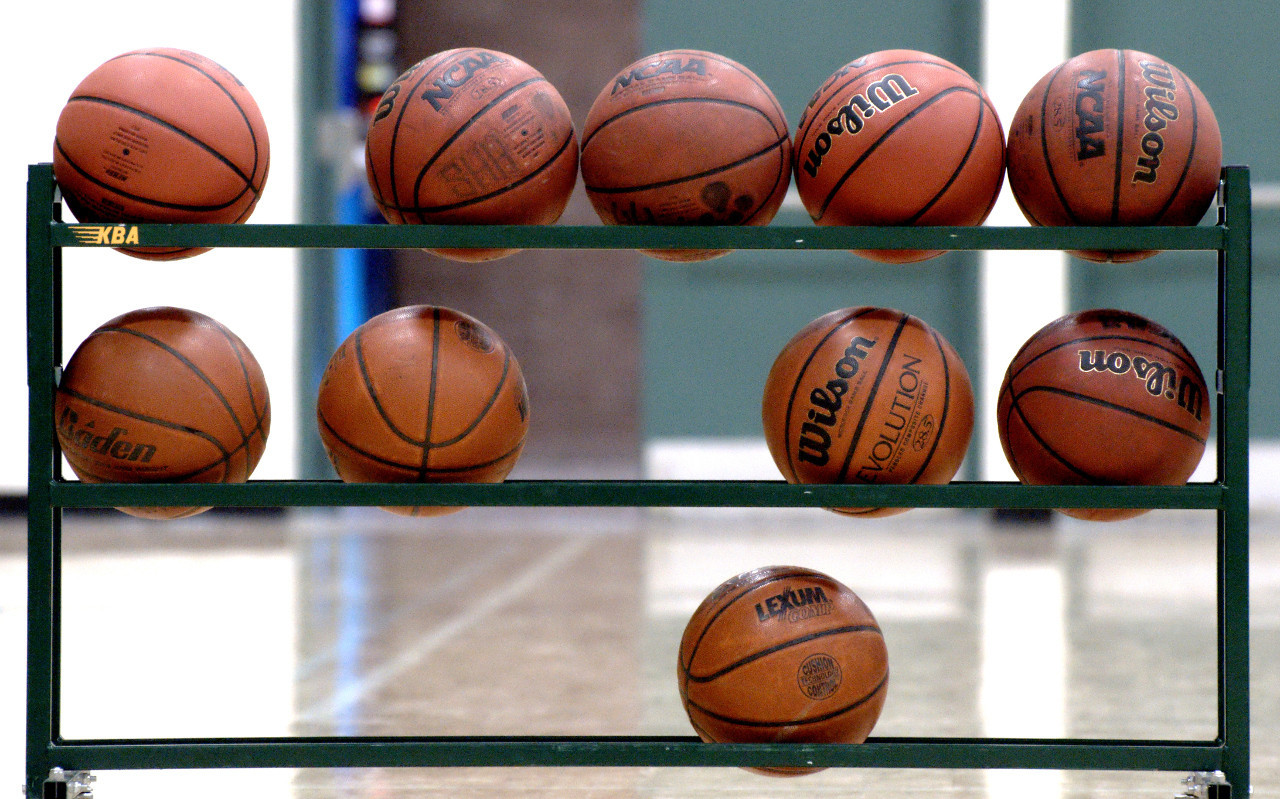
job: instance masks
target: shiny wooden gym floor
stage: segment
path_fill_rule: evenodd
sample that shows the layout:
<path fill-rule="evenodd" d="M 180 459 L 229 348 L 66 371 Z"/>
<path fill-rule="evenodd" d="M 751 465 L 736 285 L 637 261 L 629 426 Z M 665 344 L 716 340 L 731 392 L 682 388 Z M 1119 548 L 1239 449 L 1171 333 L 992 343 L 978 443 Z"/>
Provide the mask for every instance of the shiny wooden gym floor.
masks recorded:
<path fill-rule="evenodd" d="M 308 510 L 270 516 L 214 512 L 176 523 L 143 522 L 113 512 L 66 516 L 63 723 L 70 737 L 249 736 L 351 734 L 691 734 L 675 689 L 675 650 L 687 616 L 718 582 L 752 567 L 785 562 L 825 570 L 859 592 L 880 619 L 889 645 L 893 680 L 876 735 L 1212 738 L 1216 716 L 1214 628 L 1214 517 L 1210 512 L 1158 511 L 1128 522 L 1091 524 L 1060 517 L 1039 525 L 997 523 L 988 512 L 918 510 L 883 520 L 851 520 L 822 511 L 533 509 L 470 509 L 444 518 L 409 520 L 372 509 Z M 893 797 L 1174 797 L 1184 775 L 1172 773 L 831 770 L 795 779 L 766 778 L 736 769 L 485 768 L 423 769 L 98 772 L 96 799 L 191 797 L 727 797 L 879 795 Z M 1256 797 L 1280 797 L 1280 514 L 1256 511 L 1252 531 L 1253 777 Z M 19 796 L 23 767 L 25 520 L 0 517 L 0 797 Z"/>

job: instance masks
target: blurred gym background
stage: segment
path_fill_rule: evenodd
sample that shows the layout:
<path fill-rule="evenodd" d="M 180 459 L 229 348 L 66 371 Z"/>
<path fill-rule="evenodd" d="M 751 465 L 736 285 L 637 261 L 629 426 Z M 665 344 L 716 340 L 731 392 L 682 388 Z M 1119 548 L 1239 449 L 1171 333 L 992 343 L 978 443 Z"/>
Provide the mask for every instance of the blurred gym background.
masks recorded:
<path fill-rule="evenodd" d="M 105 251 L 66 254 L 65 354 L 96 326 L 117 313 L 152 304 L 186 305 L 218 318 L 244 338 L 266 369 L 277 420 L 257 477 L 332 477 L 314 429 L 312 406 L 318 374 L 337 343 L 361 321 L 392 306 L 421 302 L 445 304 L 479 317 L 506 337 L 526 369 L 533 411 L 530 439 L 514 476 L 777 476 L 759 438 L 759 389 L 773 358 L 791 334 L 820 313 L 850 305 L 881 304 L 915 313 L 939 329 L 964 356 L 980 399 L 978 428 L 962 477 L 1009 478 L 989 417 L 1007 358 L 1029 334 L 1067 310 L 1104 306 L 1127 308 L 1162 322 L 1188 343 L 1206 371 L 1214 364 L 1214 273 L 1207 253 L 1167 253 L 1127 267 L 1096 266 L 1052 253 L 950 253 L 924 264 L 888 267 L 841 253 L 738 252 L 709 263 L 673 264 L 622 251 L 530 251 L 486 264 L 458 264 L 416 251 L 241 250 L 156 266 Z M 1254 307 L 1267 309 L 1278 296 L 1280 158 L 1265 142 L 1276 119 L 1256 90 L 1275 46 L 1262 0 L 1239 0 L 1211 7 L 1189 0 L 1164 3 L 1157 22 L 1143 6 L 1109 0 L 1025 4 L 1003 0 L 914 0 L 885 11 L 821 2 L 626 0 L 622 2 L 413 0 L 231 1 L 207 8 L 149 0 L 105 16 L 94 3 L 14 4 L 3 56 L 16 93 L 14 121 L 6 127 L 0 242 L 8 254 L 0 305 L 0 336 L 16 344 L 0 350 L 0 415 L 9 420 L 0 454 L 0 495 L 17 508 L 25 491 L 23 237 L 25 166 L 49 159 L 54 122 L 67 94 L 97 64 L 127 49 L 160 44 L 196 50 L 224 64 L 251 89 L 268 122 L 274 160 L 264 196 L 250 222 L 379 222 L 367 199 L 362 150 L 365 112 L 400 71 L 439 49 L 476 44 L 510 52 L 541 70 L 566 98 L 579 128 L 593 99 L 617 69 L 639 56 L 667 48 L 692 47 L 721 52 L 754 69 L 774 91 L 793 125 L 811 94 L 836 68 L 864 53 L 898 46 L 934 52 L 964 67 L 983 82 L 1005 120 L 1039 77 L 1069 55 L 1101 47 L 1127 47 L 1159 54 L 1193 77 L 1213 105 L 1224 136 L 1225 162 L 1251 166 L 1255 201 Z M 1262 312 L 1254 319 L 1253 445 L 1255 501 L 1270 502 L 1280 428 L 1275 396 L 1280 326 Z M 561 224 L 598 224 L 579 184 Z M 987 224 L 1026 224 L 1006 190 Z M 774 224 L 812 224 L 792 194 Z"/>

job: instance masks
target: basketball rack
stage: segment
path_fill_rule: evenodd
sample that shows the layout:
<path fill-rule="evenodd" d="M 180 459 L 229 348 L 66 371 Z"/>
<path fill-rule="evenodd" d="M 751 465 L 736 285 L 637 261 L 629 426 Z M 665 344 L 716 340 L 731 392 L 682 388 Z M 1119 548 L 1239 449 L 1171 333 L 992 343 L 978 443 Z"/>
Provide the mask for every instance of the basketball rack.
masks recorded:
<path fill-rule="evenodd" d="M 1224 168 L 1216 224 L 1188 227 L 734 227 L 274 225 L 74 225 L 61 222 L 61 200 L 49 164 L 34 164 L 28 171 L 27 266 L 29 425 L 28 604 L 26 796 L 43 798 L 87 796 L 93 770 L 127 769 L 490 766 L 739 766 L 1074 770 L 1189 772 L 1186 796 L 1227 799 L 1235 785 L 1244 797 L 1249 791 L 1248 398 L 1250 367 L 1251 196 L 1247 167 Z M 251 481 L 241 484 L 89 484 L 63 479 L 52 407 L 61 364 L 62 250 L 69 247 L 139 244 L 213 247 L 360 248 L 515 247 L 525 249 L 609 249 L 712 248 L 788 250 L 835 249 L 1046 250 L 1111 249 L 1218 251 L 1216 480 L 1173 487 L 1026 486 L 1009 482 L 956 482 L 946 485 L 792 485 L 779 481 L 515 480 L 497 484 L 346 484 L 339 481 Z M 1217 731 L 1214 740 L 1049 739 L 874 737 L 862 744 L 706 744 L 691 736 L 482 736 L 67 739 L 60 732 L 61 610 L 61 521 L 66 508 L 178 505 L 268 507 L 380 505 L 778 507 L 876 506 L 1028 509 L 1064 507 L 1207 509 L 1217 511 Z"/>

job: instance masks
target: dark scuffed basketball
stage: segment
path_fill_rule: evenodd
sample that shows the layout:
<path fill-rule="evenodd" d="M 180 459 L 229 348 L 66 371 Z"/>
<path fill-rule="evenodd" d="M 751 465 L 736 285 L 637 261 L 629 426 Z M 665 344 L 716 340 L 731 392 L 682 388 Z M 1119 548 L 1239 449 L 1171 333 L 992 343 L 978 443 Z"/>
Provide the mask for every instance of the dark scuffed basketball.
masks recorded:
<path fill-rule="evenodd" d="M 780 352 L 766 379 L 762 407 L 764 435 L 772 457 L 785 478 L 792 483 L 948 483 L 956 473 L 966 454 L 974 422 L 973 392 L 967 370 L 952 346 L 932 326 L 909 314 L 887 308 L 857 307 L 834 311 L 816 319 L 796 334 Z M 852 515 L 884 516 L 902 512 L 904 508 L 846 508 L 834 510 Z"/>
<path fill-rule="evenodd" d="M 803 567 L 773 566 L 752 570 L 724 582 L 706 597 L 688 621 L 679 646 L 678 678 L 680 695 L 692 726 L 704 741 L 750 743 L 863 743 L 876 724 L 886 699 L 889 673 L 888 656 L 883 634 L 871 610 L 851 589 L 826 574 Z M 821 770 L 801 767 L 765 767 L 748 769 L 770 775 L 789 776 Z"/>
<path fill-rule="evenodd" d="M 1110 309 L 1094 309 L 1069 314 L 1047 325 L 1031 337 L 1016 354 L 1006 371 L 997 402 L 998 433 L 1007 458 L 1018 478 L 1027 484 L 1122 485 L 1178 485 L 1187 482 L 1202 458 L 1210 426 L 1210 396 L 1201 371 L 1187 348 L 1165 327 L 1134 313 Z M 1146 511 L 1139 509 L 1063 509 L 1066 514 L 1084 519 L 1107 520 L 1130 518 Z"/>
<path fill-rule="evenodd" d="M 262 368 L 242 340 L 214 318 L 180 308 L 158 307 L 136 310 L 117 317 L 97 328 L 78 346 L 63 371 L 55 399 L 57 437 L 63 453 L 75 474 L 84 482 L 244 482 L 249 478 L 265 450 L 271 420 L 269 396 Z M 141 507 L 119 509 L 138 517 L 164 519 L 194 515 L 208 508 Z"/>
<path fill-rule="evenodd" d="M 1004 134 L 996 112 L 982 87 L 963 69 L 937 56 L 913 50 L 885 50 L 861 57 L 839 68 L 816 92 L 802 114 L 795 136 L 795 179 L 800 198 L 813 220 L 820 225 L 978 225 L 988 216 L 1002 187 L 1004 173 Z M 895 250 L 858 252 L 867 258 L 892 263 L 919 261 L 938 255 L 940 251 Z"/>
<path fill-rule="evenodd" d="M 203 223 L 240 223 L 249 218 L 264 188 L 269 166 L 269 140 L 263 117 L 246 87 L 222 66 L 197 53 L 171 48 L 153 48 L 124 53 L 99 66 L 75 88 L 57 120 L 53 159 L 54 174 L 71 211 L 80 222 Z M 120 250 L 137 257 L 159 261 L 187 257 L 209 248 L 130 248 Z"/>
<path fill-rule="evenodd" d="M 500 482 L 511 472 L 521 452 L 528 427 L 528 399 L 523 374 L 512 352 L 494 330 L 464 313 L 436 306 L 414 305 L 387 311 L 360 325 L 333 354 L 322 377 L 317 402 L 317 419 L 322 442 L 338 475 L 347 482 Z M 438 515 L 455 511 L 460 507 L 387 507 L 389 511 L 404 515 Z"/>
<path fill-rule="evenodd" d="M 712 225 L 767 225 L 774 217 L 790 184 L 791 141 L 786 117 L 772 92 L 756 74 L 731 58 L 700 50 L 670 50 L 651 55 L 625 66 L 595 98 L 584 125 L 581 167 L 586 191 L 599 217 L 607 224 Z M 645 250 L 649 255 L 671 261 L 696 261 L 723 255 L 727 250 Z"/>
<path fill-rule="evenodd" d="M 1007 169 L 1011 189 L 1026 218 L 1036 225 L 1191 225 L 1199 222 L 1214 199 L 1222 166 L 1222 142 L 1215 115 L 1199 88 L 1173 65 L 1153 55 L 1133 50 L 1107 49 L 1082 53 L 1051 70 L 1027 93 L 1010 125 Z M 1151 251 L 1129 252 L 1085 251 L 1075 253 L 1092 261 L 1133 261 L 1152 255 Z"/>
<path fill-rule="evenodd" d="M 484 48 L 460 48 L 437 53 L 414 64 L 386 90 L 376 108 L 366 137 L 366 173 L 374 198 L 385 219 L 394 224 L 552 224 L 562 215 L 577 179 L 579 150 L 570 113 L 559 92 L 540 72 L 512 55 Z M 515 253 L 511 248 L 466 249 L 446 248 L 432 251 L 459 261 L 483 261 Z"/>

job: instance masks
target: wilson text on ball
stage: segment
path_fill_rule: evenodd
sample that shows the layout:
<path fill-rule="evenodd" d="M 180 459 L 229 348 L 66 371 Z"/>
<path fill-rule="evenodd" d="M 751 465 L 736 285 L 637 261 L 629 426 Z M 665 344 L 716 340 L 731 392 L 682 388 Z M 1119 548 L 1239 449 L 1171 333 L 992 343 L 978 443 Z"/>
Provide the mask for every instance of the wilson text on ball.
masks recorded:
<path fill-rule="evenodd" d="M 1144 87 L 1145 100 L 1144 107 L 1146 113 L 1142 123 L 1146 130 L 1139 144 L 1143 154 L 1137 158 L 1137 168 L 1132 178 L 1136 182 L 1155 183 L 1160 162 L 1159 157 L 1166 145 L 1161 133 L 1171 121 L 1177 120 L 1179 113 L 1176 103 L 1176 88 L 1170 67 L 1166 64 L 1147 60 L 1139 60 L 1143 78 L 1149 84 Z"/>
<path fill-rule="evenodd" d="M 848 380 L 858 373 L 861 361 L 867 357 L 877 341 L 859 336 L 854 338 L 842 357 L 836 363 L 834 369 L 836 377 L 828 381 L 825 388 L 814 388 L 810 393 L 810 403 L 815 407 L 808 410 L 807 417 L 810 421 L 802 425 L 798 441 L 797 460 L 821 466 L 828 462 L 831 437 L 827 428 L 833 428 L 837 422 L 837 412 L 841 409 L 843 402 L 842 397 L 849 391 Z"/>
<path fill-rule="evenodd" d="M 870 119 L 878 112 L 885 111 L 908 97 L 920 93 L 901 74 L 893 73 L 870 84 L 863 94 L 854 94 L 846 104 L 838 109 L 835 114 L 827 123 L 826 130 L 818 135 L 808 153 L 803 167 L 810 176 L 816 176 L 823 157 L 830 149 L 833 136 L 845 134 L 856 135 L 865 127 L 864 119 Z"/>
<path fill-rule="evenodd" d="M 1163 396 L 1167 399 L 1177 401 L 1178 406 L 1184 409 L 1197 420 L 1201 420 L 1204 397 L 1196 380 L 1188 374 L 1179 374 L 1176 368 L 1141 356 L 1131 356 L 1123 351 L 1108 352 L 1101 350 L 1080 350 L 1078 354 L 1080 359 L 1080 372 L 1109 372 L 1118 376 L 1132 372 L 1135 377 L 1144 381 L 1146 390 L 1153 397 Z"/>

